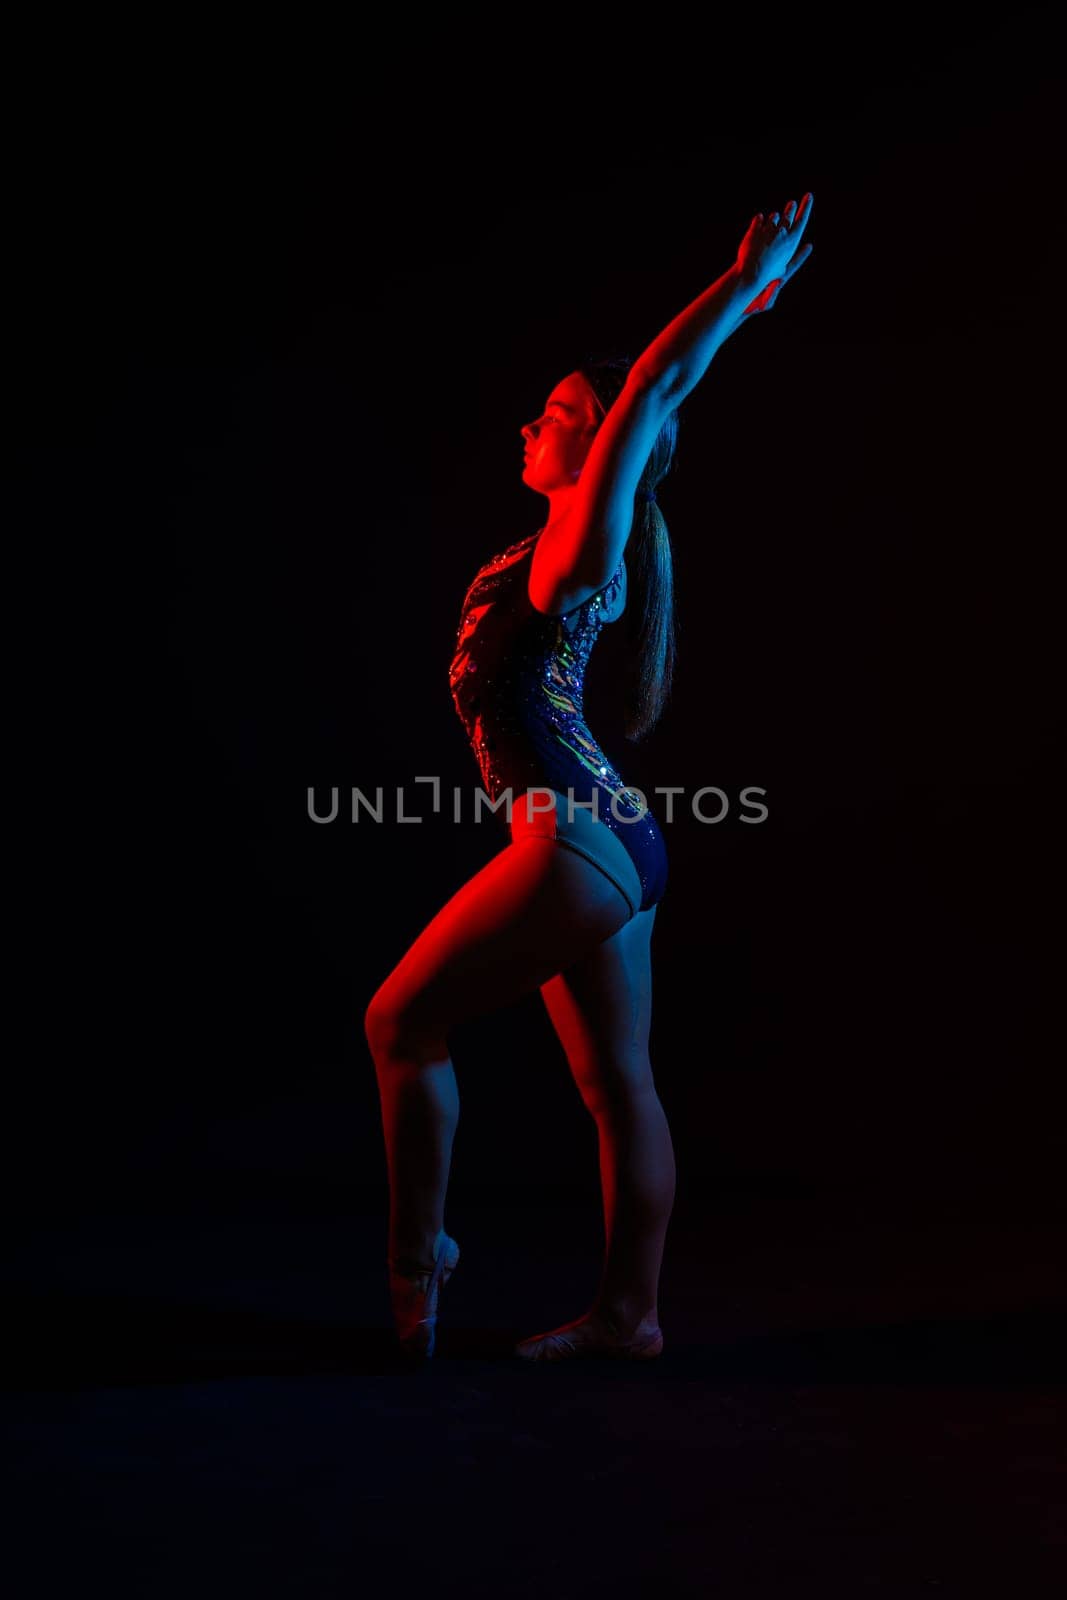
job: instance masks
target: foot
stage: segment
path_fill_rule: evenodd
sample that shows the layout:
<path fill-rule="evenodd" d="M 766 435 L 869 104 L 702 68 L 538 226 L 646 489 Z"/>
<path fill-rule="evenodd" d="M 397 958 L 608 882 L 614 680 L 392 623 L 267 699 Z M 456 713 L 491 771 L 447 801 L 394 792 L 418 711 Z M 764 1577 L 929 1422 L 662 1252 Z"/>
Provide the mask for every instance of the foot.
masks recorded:
<path fill-rule="evenodd" d="M 450 1277 L 458 1263 L 460 1254 L 458 1244 L 442 1230 L 435 1245 L 433 1264 L 398 1257 L 389 1261 L 390 1293 L 394 1322 L 401 1347 L 407 1354 L 420 1357 L 431 1357 L 434 1351 L 438 1301 L 440 1290 Z"/>
<path fill-rule="evenodd" d="M 658 1357 L 663 1349 L 663 1335 L 654 1316 L 646 1317 L 631 1331 L 624 1332 L 607 1314 L 591 1311 L 582 1317 L 551 1331 L 528 1338 L 516 1345 L 515 1352 L 522 1359 L 534 1361 L 555 1361 L 587 1356 L 643 1360 Z"/>

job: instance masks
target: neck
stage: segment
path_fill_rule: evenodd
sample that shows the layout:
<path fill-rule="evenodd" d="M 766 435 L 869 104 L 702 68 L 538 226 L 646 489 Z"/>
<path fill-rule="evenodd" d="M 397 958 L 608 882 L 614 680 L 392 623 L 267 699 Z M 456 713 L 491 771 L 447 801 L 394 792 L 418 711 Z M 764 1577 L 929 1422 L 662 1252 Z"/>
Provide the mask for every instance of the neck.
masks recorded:
<path fill-rule="evenodd" d="M 570 486 L 566 488 L 555 490 L 548 494 L 549 507 L 547 519 L 543 531 L 548 531 L 566 519 L 573 505 L 576 486 Z"/>

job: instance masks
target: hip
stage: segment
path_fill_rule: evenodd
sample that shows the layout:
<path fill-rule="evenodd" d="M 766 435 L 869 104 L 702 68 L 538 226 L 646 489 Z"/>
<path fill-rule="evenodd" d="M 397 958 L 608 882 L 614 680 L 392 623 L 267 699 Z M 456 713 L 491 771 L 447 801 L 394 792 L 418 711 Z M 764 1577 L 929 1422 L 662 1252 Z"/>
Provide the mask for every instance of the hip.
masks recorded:
<path fill-rule="evenodd" d="M 631 816 L 628 808 L 612 807 L 612 791 L 595 788 L 589 795 L 577 795 L 572 787 L 566 790 L 538 785 L 512 795 L 509 828 L 513 844 L 527 838 L 549 838 L 585 856 L 610 877 L 631 904 L 632 914 L 655 903 L 661 896 L 666 877 L 666 845 L 651 811 Z"/>

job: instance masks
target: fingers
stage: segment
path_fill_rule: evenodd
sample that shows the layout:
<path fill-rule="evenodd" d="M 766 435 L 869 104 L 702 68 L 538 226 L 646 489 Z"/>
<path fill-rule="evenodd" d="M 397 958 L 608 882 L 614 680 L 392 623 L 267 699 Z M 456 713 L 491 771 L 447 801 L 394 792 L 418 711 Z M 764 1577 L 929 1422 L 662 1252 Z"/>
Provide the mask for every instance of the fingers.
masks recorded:
<path fill-rule="evenodd" d="M 810 190 L 803 197 L 799 205 L 791 198 L 781 212 L 757 213 L 750 224 L 746 239 L 755 234 L 756 238 L 751 248 L 752 259 L 758 260 L 762 275 L 775 278 L 772 294 L 765 305 L 753 304 L 753 309 L 766 310 L 772 308 L 784 283 L 788 281 L 808 258 L 813 247 L 809 244 L 800 248 L 800 240 L 812 212 L 813 194 Z M 788 254 L 788 264 L 779 265 Z"/>
<path fill-rule="evenodd" d="M 792 239 L 799 241 L 810 218 L 813 200 L 813 194 L 809 191 L 803 198 L 798 209 L 792 212 L 790 218 L 790 231 Z M 793 206 L 793 202 L 789 202 L 788 210 Z"/>
<path fill-rule="evenodd" d="M 799 208 L 794 200 L 789 200 L 781 213 L 774 211 L 767 215 L 767 225 L 773 227 L 776 233 L 783 227 L 787 229 L 794 240 L 799 240 L 810 217 L 814 195 L 809 191 L 801 200 Z"/>

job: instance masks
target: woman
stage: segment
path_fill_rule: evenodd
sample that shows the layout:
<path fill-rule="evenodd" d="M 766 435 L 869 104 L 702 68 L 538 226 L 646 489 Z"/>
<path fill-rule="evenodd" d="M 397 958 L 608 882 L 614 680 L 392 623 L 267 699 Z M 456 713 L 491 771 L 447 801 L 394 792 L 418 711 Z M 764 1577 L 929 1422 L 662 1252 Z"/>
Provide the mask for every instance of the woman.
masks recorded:
<path fill-rule="evenodd" d="M 390 1185 L 389 1282 L 400 1347 L 416 1357 L 433 1355 L 439 1293 L 459 1260 L 459 1247 L 443 1228 L 445 1196 L 459 1106 L 448 1029 L 539 988 L 583 1098 L 598 1127 L 607 1250 L 593 1306 L 573 1322 L 520 1342 L 516 1354 L 537 1361 L 596 1355 L 648 1360 L 663 1351 L 657 1301 L 660 1267 L 676 1182 L 672 1143 L 649 1063 L 651 933 L 668 874 L 664 838 L 639 792 L 627 788 L 583 720 L 584 673 L 602 623 L 618 620 L 629 598 L 642 615 L 628 737 L 639 738 L 655 724 L 669 693 L 674 655 L 670 545 L 654 491 L 672 461 L 679 405 L 703 376 L 719 346 L 742 321 L 769 308 L 812 250 L 800 242 L 811 213 L 811 193 L 778 212 L 753 217 L 731 268 L 667 326 L 635 362 L 590 363 L 567 375 L 548 397 L 543 414 L 520 430 L 527 444 L 523 480 L 549 501 L 545 525 L 485 564 L 466 593 L 449 679 L 455 705 L 468 734 L 491 802 L 503 801 L 511 841 L 437 912 L 370 1001 L 364 1025 L 379 1083 Z"/>

